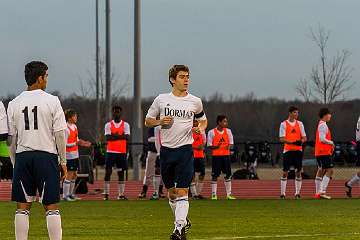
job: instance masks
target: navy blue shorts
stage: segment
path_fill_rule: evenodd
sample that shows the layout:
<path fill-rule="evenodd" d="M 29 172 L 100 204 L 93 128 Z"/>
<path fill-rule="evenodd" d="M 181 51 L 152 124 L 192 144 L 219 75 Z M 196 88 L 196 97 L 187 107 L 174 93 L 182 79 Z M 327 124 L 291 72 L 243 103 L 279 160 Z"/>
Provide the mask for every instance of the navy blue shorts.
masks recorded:
<path fill-rule="evenodd" d="M 194 158 L 194 172 L 197 173 L 201 173 L 198 175 L 202 176 L 205 176 L 205 159 L 203 158 Z"/>
<path fill-rule="evenodd" d="M 292 166 L 296 169 L 297 173 L 298 172 L 302 170 L 303 151 L 288 151 L 283 154 L 283 170 L 284 172 L 288 172 Z"/>
<path fill-rule="evenodd" d="M 232 175 L 231 168 L 231 163 L 230 156 L 213 156 L 212 159 L 212 176 L 213 178 L 217 178 L 219 177 L 221 173 L 225 174 L 225 178 L 228 179 L 230 179 Z"/>
<path fill-rule="evenodd" d="M 333 164 L 331 156 L 318 156 L 316 157 L 317 163 L 319 168 L 324 169 L 329 169 L 334 167 L 334 164 Z"/>
<path fill-rule="evenodd" d="M 79 159 L 77 158 L 75 159 L 67 159 L 67 170 L 70 171 L 78 171 L 79 169 Z"/>
<path fill-rule="evenodd" d="M 128 169 L 128 164 L 127 160 L 126 155 L 125 153 L 106 153 L 105 159 L 105 163 L 106 169 L 111 169 L 115 166 L 118 171 L 124 171 Z"/>
<path fill-rule="evenodd" d="M 169 189 L 174 187 L 179 188 L 188 188 L 190 185 L 193 177 L 194 171 L 194 165 L 193 150 L 192 145 L 185 145 L 178 148 L 173 148 L 161 147 L 160 154 L 160 163 L 161 173 L 162 179 L 166 188 Z"/>
<path fill-rule="evenodd" d="M 31 202 L 35 200 L 36 192 L 38 192 L 40 197 L 40 202 L 45 205 L 54 204 L 59 202 L 60 190 L 60 173 L 59 169 L 58 158 L 56 154 L 39 151 L 28 151 L 16 154 L 16 159 L 14 169 L 14 176 L 12 186 L 12 200 L 21 203 Z"/>

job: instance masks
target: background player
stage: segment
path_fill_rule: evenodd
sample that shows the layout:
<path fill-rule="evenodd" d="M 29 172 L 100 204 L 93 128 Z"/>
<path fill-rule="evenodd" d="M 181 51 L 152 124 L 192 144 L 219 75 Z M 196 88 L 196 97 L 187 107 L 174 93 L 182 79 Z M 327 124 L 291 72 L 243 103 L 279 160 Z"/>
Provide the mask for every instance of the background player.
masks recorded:
<path fill-rule="evenodd" d="M 118 174 L 118 187 L 119 189 L 118 200 L 127 200 L 127 199 L 124 193 L 125 191 L 125 172 L 128 168 L 127 157 L 127 142 L 130 136 L 130 125 L 126 122 L 121 119 L 122 108 L 118 105 L 112 106 L 112 112 L 113 120 L 105 124 L 105 135 L 107 146 L 105 161 L 106 173 L 105 171 L 104 196 L 104 200 L 108 200 L 110 191 L 110 183 L 112 171 L 113 166 L 116 165 L 116 170 Z"/>
<path fill-rule="evenodd" d="M 65 134 L 67 143 L 66 144 L 67 173 L 66 177 L 63 183 L 63 199 L 67 201 L 73 201 L 79 199 L 75 195 L 75 184 L 77 176 L 77 172 L 79 168 L 79 153 L 78 146 L 88 147 L 92 146 L 90 142 L 78 138 L 78 130 L 76 125 L 77 121 L 77 114 L 75 110 L 71 109 L 67 109 L 65 112 L 65 116 L 67 123 L 67 128 Z"/>
<path fill-rule="evenodd" d="M 203 108 L 201 99 L 192 95 L 188 92 L 189 82 L 189 68 L 184 65 L 173 65 L 169 71 L 169 81 L 172 87 L 172 93 L 161 94 L 156 98 L 150 107 L 146 116 L 145 123 L 146 127 L 152 127 L 161 125 L 161 148 L 160 152 L 161 170 L 161 175 L 165 186 L 168 190 L 169 204 L 175 216 L 175 227 L 170 239 L 186 239 L 186 230 L 190 227 L 190 223 L 187 217 L 189 208 L 188 195 L 188 191 L 193 175 L 193 170 L 192 129 L 197 132 L 204 132 L 207 125 L 206 117 Z M 194 116 L 199 122 L 199 126 L 193 129 L 193 122 Z"/>
<path fill-rule="evenodd" d="M 301 177 L 302 170 L 303 148 L 302 146 L 305 141 L 306 143 L 306 135 L 303 123 L 300 121 L 298 121 L 299 111 L 297 107 L 291 106 L 289 109 L 288 119 L 281 123 L 279 132 L 280 142 L 284 143 L 283 156 L 283 174 L 281 180 L 281 193 L 280 198 L 285 199 L 286 193 L 286 189 L 288 173 L 291 167 L 295 167 L 295 198 L 298 199 L 300 198 L 300 193 L 302 182 L 302 175 Z"/>
<path fill-rule="evenodd" d="M 25 65 L 25 78 L 28 88 L 8 104 L 8 114 L 9 136 L 11 143 L 11 153 L 15 159 L 13 185 L 12 186 L 12 200 L 17 202 L 17 210 L 15 216 L 15 231 L 16 239 L 23 240 L 28 238 L 29 222 L 29 215 L 32 201 L 36 199 L 36 191 L 40 196 L 39 201 L 43 204 L 46 214 L 47 227 L 50 240 L 58 240 L 62 239 L 62 233 L 60 212 L 57 205 L 60 197 L 60 180 L 58 155 L 60 159 L 60 167 L 63 177 L 66 175 L 66 165 L 65 150 L 66 146 L 65 135 L 66 124 L 63 110 L 58 97 L 49 94 L 44 91 L 47 85 L 48 77 L 48 67 L 44 62 L 34 61 Z"/>
<path fill-rule="evenodd" d="M 221 173 L 225 174 L 224 180 L 227 197 L 228 200 L 232 200 L 236 199 L 232 194 L 231 180 L 232 176 L 230 154 L 230 150 L 234 143 L 233 136 L 231 131 L 228 127 L 228 121 L 226 115 L 218 115 L 216 121 L 218 126 L 208 132 L 207 146 L 211 149 L 212 159 L 212 179 L 211 183 L 212 193 L 211 200 L 218 200 L 217 193 L 217 180 Z"/>

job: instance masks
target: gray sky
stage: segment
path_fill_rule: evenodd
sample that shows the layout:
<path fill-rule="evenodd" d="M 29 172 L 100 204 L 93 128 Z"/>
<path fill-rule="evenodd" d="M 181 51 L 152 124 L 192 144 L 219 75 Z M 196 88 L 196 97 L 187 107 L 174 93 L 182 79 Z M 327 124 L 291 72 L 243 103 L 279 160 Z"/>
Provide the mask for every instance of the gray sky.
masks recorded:
<path fill-rule="evenodd" d="M 311 26 L 316 28 L 319 23 L 331 31 L 329 49 L 332 56 L 338 50 L 345 48 L 352 52 L 349 64 L 354 68 L 353 81 L 357 82 L 360 77 L 360 37 L 359 18 L 360 0 L 184 0 L 180 1 L 158 0 L 142 0 L 143 88 L 142 92 L 144 96 L 153 96 L 161 92 L 168 91 L 167 72 L 170 65 L 176 63 L 184 63 L 189 65 L 191 70 L 191 92 L 201 96 L 209 96 L 218 91 L 226 96 L 233 95 L 241 96 L 253 91 L 257 97 L 277 96 L 281 98 L 292 99 L 296 97 L 294 86 L 299 79 L 308 75 L 313 64 L 318 61 L 318 50 L 307 36 Z M 66 95 L 80 90 L 80 78 L 86 79 L 89 71 L 94 73 L 95 19 L 95 0 L 66 0 L 60 1 L 38 0 L 34 1 L 22 0 L 2 0 L 0 4 L 0 62 L 1 82 L 0 95 L 17 94 L 23 90 L 25 86 L 23 71 L 24 64 L 34 59 L 44 60 L 50 66 L 48 90 L 57 90 Z M 121 81 L 131 83 L 133 76 L 132 38 L 133 34 L 133 11 L 132 0 L 112 0 L 112 64 Z M 101 48 L 105 47 L 104 1 L 100 1 L 101 33 Z M 359 82 L 349 95 L 350 99 L 359 97 L 360 86 Z M 132 85 L 126 95 L 132 96 Z"/>

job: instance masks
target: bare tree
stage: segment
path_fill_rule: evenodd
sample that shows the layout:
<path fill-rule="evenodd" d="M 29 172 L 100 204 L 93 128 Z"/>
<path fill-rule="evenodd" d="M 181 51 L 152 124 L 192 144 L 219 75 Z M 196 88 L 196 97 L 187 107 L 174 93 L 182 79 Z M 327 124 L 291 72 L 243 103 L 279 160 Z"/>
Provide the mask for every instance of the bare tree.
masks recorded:
<path fill-rule="evenodd" d="M 314 65 L 309 77 L 304 79 L 300 80 L 295 88 L 296 92 L 306 101 L 315 100 L 324 104 L 332 103 L 340 97 L 344 97 L 346 92 L 347 92 L 354 86 L 354 82 L 351 81 L 352 73 L 353 69 L 348 66 L 347 62 L 351 54 L 346 50 L 342 50 L 329 60 L 327 57 L 327 44 L 330 36 L 330 32 L 325 30 L 325 28 L 320 25 L 316 33 L 311 27 L 310 32 L 310 39 L 319 47 L 320 53 L 320 64 Z"/>

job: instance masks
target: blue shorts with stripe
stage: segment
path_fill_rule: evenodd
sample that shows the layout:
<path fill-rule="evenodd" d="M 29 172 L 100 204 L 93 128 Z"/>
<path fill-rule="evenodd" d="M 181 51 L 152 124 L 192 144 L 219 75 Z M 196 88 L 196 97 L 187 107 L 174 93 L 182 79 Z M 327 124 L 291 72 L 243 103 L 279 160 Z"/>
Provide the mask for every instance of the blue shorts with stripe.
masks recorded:
<path fill-rule="evenodd" d="M 12 201 L 23 203 L 35 201 L 37 191 L 40 197 L 40 202 L 46 205 L 57 203 L 60 199 L 60 173 L 59 169 L 58 158 L 56 154 L 40 151 L 27 151 L 25 152 L 17 153 L 15 161 L 13 182 L 12 187 Z"/>
<path fill-rule="evenodd" d="M 67 170 L 70 171 L 78 171 L 79 169 L 79 158 L 75 158 L 77 159 L 67 159 Z"/>
<path fill-rule="evenodd" d="M 193 177 L 194 171 L 194 165 L 193 150 L 192 145 L 186 145 L 176 148 L 169 148 L 162 146 L 160 152 L 160 163 L 161 173 L 162 179 L 166 188 L 169 189 L 174 187 L 179 188 L 188 188 L 190 185 Z"/>
<path fill-rule="evenodd" d="M 105 163 L 106 169 L 111 169 L 115 166 L 118 171 L 126 171 L 128 168 L 128 164 L 127 160 L 126 153 L 111 153 L 107 152 L 105 156 Z"/>

